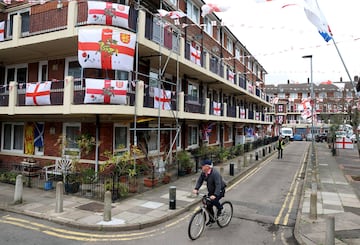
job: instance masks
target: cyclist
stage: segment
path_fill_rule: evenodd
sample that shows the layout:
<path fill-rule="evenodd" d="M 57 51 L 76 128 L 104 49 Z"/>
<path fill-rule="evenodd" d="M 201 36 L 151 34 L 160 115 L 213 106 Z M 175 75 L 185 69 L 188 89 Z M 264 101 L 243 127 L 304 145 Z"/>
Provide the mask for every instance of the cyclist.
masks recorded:
<path fill-rule="evenodd" d="M 213 167 L 211 160 L 205 160 L 201 163 L 202 167 L 202 171 L 198 179 L 193 192 L 194 194 L 198 194 L 199 189 L 204 181 L 208 182 L 207 183 L 208 195 L 211 201 L 207 206 L 208 210 L 212 217 L 214 217 L 214 213 L 213 206 L 216 206 L 217 210 L 217 216 L 221 215 L 222 207 L 219 201 L 223 196 L 224 198 L 226 184 L 223 179 L 219 172 Z M 216 221 L 211 218 L 211 216 L 206 225 L 210 225 Z"/>

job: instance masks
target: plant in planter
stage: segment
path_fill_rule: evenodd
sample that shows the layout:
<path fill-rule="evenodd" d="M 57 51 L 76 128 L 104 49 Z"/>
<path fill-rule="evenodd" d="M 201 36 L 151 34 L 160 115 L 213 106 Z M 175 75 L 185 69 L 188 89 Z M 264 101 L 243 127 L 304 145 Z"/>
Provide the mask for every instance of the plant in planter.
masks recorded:
<path fill-rule="evenodd" d="M 133 193 L 137 192 L 138 188 L 137 177 L 138 173 L 136 172 L 138 172 L 136 167 L 134 166 L 128 169 L 129 185 L 129 192 Z"/>
<path fill-rule="evenodd" d="M 96 180 L 96 173 L 94 169 L 90 167 L 89 168 L 85 168 L 80 171 L 81 181 L 81 190 L 84 191 L 85 191 L 85 195 L 90 196 L 92 195 L 91 191 L 93 185 Z"/>
<path fill-rule="evenodd" d="M 77 193 L 79 191 L 80 183 L 80 179 L 79 174 L 75 173 L 71 173 L 67 175 L 66 175 L 64 187 L 66 193 Z"/>
<path fill-rule="evenodd" d="M 182 151 L 178 152 L 176 157 L 179 162 L 179 175 L 187 174 L 191 173 L 192 170 L 194 166 L 194 162 L 193 161 L 191 158 L 190 154 L 186 151 Z"/>

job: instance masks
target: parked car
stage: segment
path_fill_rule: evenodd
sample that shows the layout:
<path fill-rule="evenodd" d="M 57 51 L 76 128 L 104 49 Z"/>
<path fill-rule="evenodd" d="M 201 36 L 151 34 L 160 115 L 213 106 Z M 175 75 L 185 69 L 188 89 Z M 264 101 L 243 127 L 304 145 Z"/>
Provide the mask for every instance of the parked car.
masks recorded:
<path fill-rule="evenodd" d="M 306 137 L 306 141 L 312 141 L 313 138 L 311 137 L 313 137 L 312 134 L 313 133 L 310 133 L 306 134 L 306 135 L 305 139 Z M 316 134 L 314 134 L 314 140 L 316 140 Z"/>
<path fill-rule="evenodd" d="M 357 142 L 356 134 L 352 134 L 350 137 L 350 138 L 354 143 L 358 143 Z"/>
<path fill-rule="evenodd" d="M 295 134 L 293 138 L 294 141 L 302 141 L 303 139 L 301 134 Z"/>
<path fill-rule="evenodd" d="M 325 141 L 326 143 L 327 139 L 327 133 L 320 133 L 319 135 L 315 135 L 316 138 L 315 139 L 316 142 L 324 142 Z"/>

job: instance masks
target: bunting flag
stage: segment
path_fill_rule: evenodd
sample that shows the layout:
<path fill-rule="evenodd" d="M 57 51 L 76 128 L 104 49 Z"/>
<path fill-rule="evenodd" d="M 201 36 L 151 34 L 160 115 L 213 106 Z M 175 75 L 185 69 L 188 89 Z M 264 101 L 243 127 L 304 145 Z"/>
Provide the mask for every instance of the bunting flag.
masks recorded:
<path fill-rule="evenodd" d="M 114 70 L 133 71 L 133 66 L 135 50 L 136 34 L 124 30 L 118 31 L 110 29 L 103 29 L 80 29 L 78 36 L 79 41 L 78 44 L 78 58 L 80 65 L 84 68 L 93 68 Z"/>
<path fill-rule="evenodd" d="M 116 104 L 126 104 L 126 97 L 127 93 L 128 81 L 124 80 L 112 80 L 90 79 L 86 79 L 86 91 L 84 101 L 85 104 L 90 103 Z"/>
<path fill-rule="evenodd" d="M 181 11 L 167 11 L 163 9 L 158 9 L 159 15 L 159 16 L 164 17 L 170 17 L 172 19 L 178 19 L 186 16 L 186 14 Z"/>
<path fill-rule="evenodd" d="M 154 87 L 154 108 L 159 108 L 163 110 L 171 110 L 171 91 L 169 90 L 165 90 Z"/>
<path fill-rule="evenodd" d="M 10 5 L 8 4 L 12 4 L 12 2 L 28 2 L 30 4 L 43 4 L 51 0 L 26 0 L 28 1 L 24 0 L 3 0 L 4 3 Z"/>
<path fill-rule="evenodd" d="M 26 86 L 26 97 L 25 104 L 28 105 L 47 105 L 51 104 L 50 99 L 50 95 L 51 83 L 52 82 L 49 81 L 42 83 L 27 83 Z"/>
<path fill-rule="evenodd" d="M 276 104 L 278 104 L 279 100 L 279 98 L 277 97 L 273 98 L 272 97 L 271 103 Z"/>
<path fill-rule="evenodd" d="M 221 103 L 219 102 L 215 102 L 214 100 L 213 105 L 213 114 L 219 116 L 221 115 Z"/>
<path fill-rule="evenodd" d="M 129 28 L 128 22 L 129 14 L 129 6 L 108 2 L 92 1 L 88 1 L 88 16 L 87 23 L 92 24 L 109 25 L 127 28 Z"/>
<path fill-rule="evenodd" d="M 304 10 L 306 15 L 308 19 L 318 30 L 318 31 L 323 38 L 326 42 L 330 41 L 332 38 L 332 34 L 329 26 L 323 14 L 318 5 L 317 0 L 303 0 L 305 1 Z"/>
<path fill-rule="evenodd" d="M 202 17 L 203 17 L 214 12 L 224 12 L 228 10 L 229 8 L 229 6 L 227 6 L 216 4 L 209 3 L 207 4 L 202 5 L 201 9 L 202 11 Z"/>
<path fill-rule="evenodd" d="M 25 124 L 24 129 L 24 153 L 28 155 L 33 155 L 35 150 L 34 143 L 34 124 L 29 122 Z"/>
<path fill-rule="evenodd" d="M 39 147 L 43 147 L 44 145 L 44 124 L 42 123 L 35 123 L 34 136 L 34 146 Z"/>
<path fill-rule="evenodd" d="M 197 49 L 190 45 L 190 60 L 194 63 L 201 66 L 201 51 Z"/>
<path fill-rule="evenodd" d="M 4 39 L 5 34 L 4 36 L 5 33 L 5 21 L 1 21 L 3 22 L 0 22 L 0 41 L 3 41 Z"/>

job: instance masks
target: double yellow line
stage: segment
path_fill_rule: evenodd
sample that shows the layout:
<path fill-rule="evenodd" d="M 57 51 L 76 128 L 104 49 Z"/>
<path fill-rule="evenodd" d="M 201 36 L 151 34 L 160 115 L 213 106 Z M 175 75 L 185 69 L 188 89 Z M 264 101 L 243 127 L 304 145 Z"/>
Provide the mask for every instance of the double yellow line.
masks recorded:
<path fill-rule="evenodd" d="M 300 176 L 304 169 L 305 163 L 304 165 L 305 161 L 306 158 L 304 157 L 303 163 L 294 176 L 289 190 L 287 194 L 283 204 L 280 210 L 278 215 L 275 219 L 274 223 L 275 225 L 279 225 L 280 224 L 285 226 L 288 225 L 289 217 L 292 210 L 297 193 L 300 182 L 299 183 L 298 178 L 300 178 Z M 282 215 L 286 209 L 288 209 L 287 210 L 286 214 Z M 280 222 L 282 218 L 283 217 L 283 221 L 281 224 Z"/>

